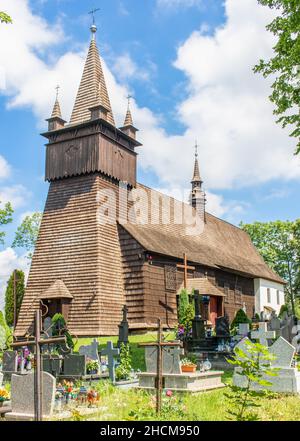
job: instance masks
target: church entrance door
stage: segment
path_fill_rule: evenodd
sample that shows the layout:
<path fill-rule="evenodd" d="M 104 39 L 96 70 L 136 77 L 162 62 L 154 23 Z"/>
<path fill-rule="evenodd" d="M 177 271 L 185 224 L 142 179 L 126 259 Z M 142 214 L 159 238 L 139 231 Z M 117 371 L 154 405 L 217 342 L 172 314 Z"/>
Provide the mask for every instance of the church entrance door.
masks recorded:
<path fill-rule="evenodd" d="M 210 320 L 213 326 L 215 326 L 216 321 L 217 317 L 223 316 L 222 315 L 222 297 L 212 296 L 210 298 Z"/>

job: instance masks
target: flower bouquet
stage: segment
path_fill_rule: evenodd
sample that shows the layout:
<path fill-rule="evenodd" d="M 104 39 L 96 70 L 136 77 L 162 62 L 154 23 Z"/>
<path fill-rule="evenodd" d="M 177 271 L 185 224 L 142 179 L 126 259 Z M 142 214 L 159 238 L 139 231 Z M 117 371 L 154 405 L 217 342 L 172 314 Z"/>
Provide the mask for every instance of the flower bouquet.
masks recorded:
<path fill-rule="evenodd" d="M 2 407 L 4 402 L 7 401 L 9 401 L 10 397 L 10 396 L 9 392 L 5 389 L 4 388 L 0 388 L 0 407 Z"/>

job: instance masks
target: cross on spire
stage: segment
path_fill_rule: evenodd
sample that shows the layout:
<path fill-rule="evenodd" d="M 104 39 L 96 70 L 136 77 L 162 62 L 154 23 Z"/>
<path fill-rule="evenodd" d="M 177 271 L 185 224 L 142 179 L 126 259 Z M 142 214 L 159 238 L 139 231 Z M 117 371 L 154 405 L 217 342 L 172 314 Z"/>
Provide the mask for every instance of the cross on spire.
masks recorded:
<path fill-rule="evenodd" d="M 127 97 L 128 103 L 128 110 L 130 107 L 130 102 L 133 97 L 129 94 Z"/>
<path fill-rule="evenodd" d="M 95 40 L 95 34 L 97 31 L 97 27 L 95 23 L 95 16 L 96 12 L 97 12 L 101 9 L 99 8 L 95 8 L 88 13 L 92 15 L 92 20 L 93 22 L 90 29 L 92 33 L 92 39 Z"/>
<path fill-rule="evenodd" d="M 58 84 L 55 89 L 56 91 L 56 101 L 58 98 L 60 86 Z"/>
<path fill-rule="evenodd" d="M 95 25 L 95 16 L 96 12 L 100 11 L 100 8 L 95 8 L 88 13 L 93 16 L 92 17 L 93 23 L 91 24 Z"/>
<path fill-rule="evenodd" d="M 195 144 L 195 156 L 197 159 L 198 155 L 198 143 L 196 139 Z"/>

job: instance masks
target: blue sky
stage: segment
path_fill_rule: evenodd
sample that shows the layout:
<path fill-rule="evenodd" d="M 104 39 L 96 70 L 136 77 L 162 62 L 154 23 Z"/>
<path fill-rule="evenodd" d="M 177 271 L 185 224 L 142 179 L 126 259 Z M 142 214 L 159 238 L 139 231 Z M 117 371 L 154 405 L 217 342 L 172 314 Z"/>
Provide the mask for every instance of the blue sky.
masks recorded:
<path fill-rule="evenodd" d="M 300 160 L 293 155 L 294 143 L 284 131 L 277 127 L 268 98 L 271 83 L 253 74 L 252 67 L 259 58 L 271 55 L 274 41 L 263 27 L 274 17 L 269 10 L 257 5 L 256 0 L 113 0 L 3 0 L 0 7 L 13 15 L 14 26 L 0 26 L 0 114 L 1 118 L 0 159 L 0 201 L 11 200 L 15 209 L 14 223 L 7 228 L 7 240 L 0 254 L 0 263 L 4 262 L 0 277 L 4 278 L 17 262 L 23 265 L 22 250 L 14 251 L 10 249 L 13 233 L 24 214 L 43 209 L 48 187 L 43 181 L 44 167 L 44 139 L 38 134 L 45 129 L 44 119 L 50 115 L 57 83 L 61 84 L 60 97 L 64 118 L 69 118 L 90 37 L 89 28 L 91 21 L 88 11 L 94 7 L 102 8 L 96 18 L 98 26 L 97 40 L 101 53 L 114 113 L 121 126 L 126 108 L 126 94 L 131 93 L 134 97 L 132 108 L 135 125 L 140 129 L 139 136 L 144 145 L 140 150 L 138 174 L 140 181 L 173 194 L 176 190 L 184 188 L 188 191 L 193 165 L 193 143 L 198 138 L 200 166 L 208 197 L 208 210 L 233 223 L 297 218 L 300 171 Z"/>

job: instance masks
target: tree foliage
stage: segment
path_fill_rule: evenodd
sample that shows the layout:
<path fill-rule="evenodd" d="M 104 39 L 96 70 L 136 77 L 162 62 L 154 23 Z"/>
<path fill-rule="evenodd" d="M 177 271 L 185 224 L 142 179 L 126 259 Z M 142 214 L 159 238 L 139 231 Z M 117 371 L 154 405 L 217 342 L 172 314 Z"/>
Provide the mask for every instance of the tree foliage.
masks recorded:
<path fill-rule="evenodd" d="M 181 326 L 184 328 L 186 336 L 189 334 L 192 328 L 192 322 L 194 318 L 195 314 L 195 311 L 194 302 L 190 300 L 190 298 L 189 294 L 186 289 L 183 289 L 180 293 L 179 297 L 178 320 L 179 326 Z"/>
<path fill-rule="evenodd" d="M 267 30 L 273 34 L 276 38 L 276 43 L 274 47 L 274 56 L 268 60 L 261 60 L 254 68 L 254 72 L 262 73 L 264 77 L 275 76 L 275 80 L 272 86 L 272 92 L 270 99 L 275 105 L 274 114 L 279 116 L 277 121 L 284 127 L 288 126 L 292 128 L 291 136 L 298 140 L 296 153 L 300 153 L 300 117 L 299 113 L 300 101 L 300 4 L 299 0 L 258 0 L 259 4 L 278 10 L 278 14 L 274 20 L 267 26 Z"/>
<path fill-rule="evenodd" d="M 295 299 L 300 296 L 300 219 L 293 221 L 277 221 L 264 223 L 260 222 L 256 222 L 252 224 L 240 224 L 241 228 L 245 230 L 250 236 L 254 244 L 267 264 L 287 282 L 286 288 L 287 300 L 290 304 L 295 314 Z"/>
<path fill-rule="evenodd" d="M 7 283 L 7 286 L 5 294 L 5 318 L 8 326 L 13 326 L 14 318 L 14 273 L 12 273 Z M 17 305 L 17 316 L 18 316 L 22 302 L 25 290 L 25 279 L 24 272 L 18 269 L 16 272 L 17 281 L 16 285 Z"/>
<path fill-rule="evenodd" d="M 0 208 L 0 226 L 3 226 L 8 224 L 12 222 L 13 218 L 12 219 L 13 210 L 11 205 L 8 201 L 4 206 L 3 208 Z M 4 242 L 5 232 L 1 231 L 0 232 L 0 243 L 3 244 L 4 244 Z M 1 205 L 1 201 L 0 203 Z"/>
<path fill-rule="evenodd" d="M 249 319 L 247 315 L 243 309 L 239 309 L 241 310 L 238 310 L 231 324 L 231 329 L 238 327 L 238 325 L 243 323 L 247 323 L 251 324 L 251 320 Z"/>
<path fill-rule="evenodd" d="M 28 252 L 28 257 L 32 259 L 32 254 L 38 235 L 41 221 L 42 217 L 42 213 L 37 212 L 30 215 L 26 216 L 19 227 L 17 229 L 14 240 L 12 246 L 14 248 L 25 248 Z"/>
<path fill-rule="evenodd" d="M 235 354 L 232 358 L 227 360 L 229 364 L 233 365 L 237 368 L 235 373 L 246 378 L 245 387 L 238 387 L 230 384 L 231 392 L 225 395 L 228 399 L 228 410 L 229 418 L 238 421 L 251 421 L 258 420 L 258 414 L 254 411 L 260 406 L 259 401 L 265 391 L 255 391 L 253 386 L 259 386 L 266 389 L 273 384 L 269 381 L 265 377 L 273 377 L 278 375 L 278 370 L 270 365 L 271 361 L 275 359 L 275 356 L 269 352 L 268 348 L 258 343 L 254 343 L 249 340 L 246 343 L 247 347 L 245 351 L 240 348 L 235 348 Z"/>
<path fill-rule="evenodd" d="M 12 19 L 7 13 L 3 12 L 0 11 L 0 22 L 3 23 L 7 23 L 5 24 L 12 23 Z"/>

